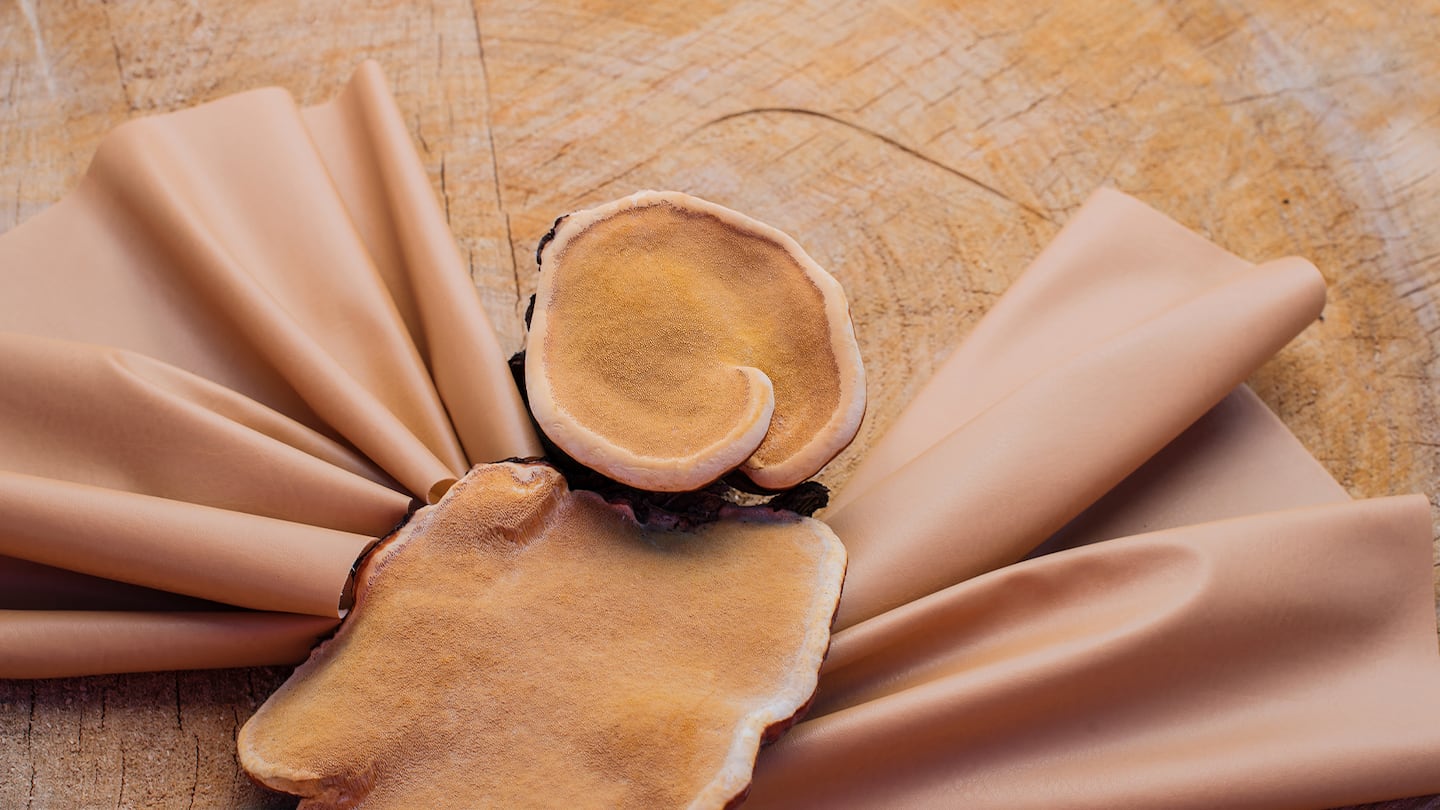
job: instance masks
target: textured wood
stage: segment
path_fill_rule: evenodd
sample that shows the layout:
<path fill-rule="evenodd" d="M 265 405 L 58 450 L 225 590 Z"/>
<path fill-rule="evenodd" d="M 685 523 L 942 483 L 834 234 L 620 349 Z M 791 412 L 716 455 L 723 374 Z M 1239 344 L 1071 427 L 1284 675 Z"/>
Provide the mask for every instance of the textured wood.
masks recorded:
<path fill-rule="evenodd" d="M 29 218 L 71 188 L 103 133 L 124 120 L 271 83 L 288 87 L 303 104 L 328 99 L 362 57 L 383 63 L 506 348 L 520 346 L 523 304 L 533 287 L 533 248 L 555 215 L 648 186 L 683 189 L 748 212 L 791 233 L 847 285 L 869 369 L 872 407 L 859 439 L 824 476 L 837 484 L 929 374 L 1094 187 L 1112 183 L 1253 260 L 1296 252 L 1317 262 L 1331 285 L 1326 316 L 1251 380 L 1314 454 L 1358 497 L 1440 489 L 1440 228 L 1440 45 L 1440 3 L 1117 1 L 1059 4 L 1022 0 L 837 4 L 833 2 L 531 3 L 195 3 L 19 3 L 0 7 L 0 230 Z M 236 776 L 232 733 L 284 673 L 258 670 L 0 684 L 0 807 L 286 807 Z M 1440 806 L 1433 799 L 1385 808 Z"/>

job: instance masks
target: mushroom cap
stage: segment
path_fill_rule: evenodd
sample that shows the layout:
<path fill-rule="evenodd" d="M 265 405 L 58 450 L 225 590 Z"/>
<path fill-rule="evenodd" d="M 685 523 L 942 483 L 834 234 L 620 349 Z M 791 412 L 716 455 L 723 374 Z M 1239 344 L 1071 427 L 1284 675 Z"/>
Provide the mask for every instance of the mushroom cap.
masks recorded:
<path fill-rule="evenodd" d="M 434 506 L 423 508 L 368 558 L 357 575 L 356 605 L 333 638 L 323 643 L 244 725 L 236 741 L 241 764 L 254 779 L 270 787 L 307 797 L 301 808 L 646 807 L 726 808 L 747 790 L 759 745 L 794 720 L 814 694 L 843 580 L 846 552 L 820 521 L 766 510 L 737 508 L 692 534 L 648 530 L 592 492 L 571 492 L 555 469 L 540 463 L 477 466 Z"/>
<path fill-rule="evenodd" d="M 538 425 L 558 447 L 583 464 L 625 484 L 652 491 L 686 491 L 701 488 L 737 468 L 763 489 L 785 489 L 811 477 L 853 440 L 865 410 L 864 374 L 842 286 L 785 233 L 740 213 L 682 193 L 647 191 L 560 218 L 538 252 L 541 270 L 526 352 L 526 393 Z"/>

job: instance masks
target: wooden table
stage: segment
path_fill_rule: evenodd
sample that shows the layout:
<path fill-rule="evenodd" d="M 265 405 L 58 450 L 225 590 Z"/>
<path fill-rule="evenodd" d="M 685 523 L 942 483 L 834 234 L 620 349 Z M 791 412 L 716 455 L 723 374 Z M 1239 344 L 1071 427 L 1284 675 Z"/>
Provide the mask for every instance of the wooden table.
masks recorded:
<path fill-rule="evenodd" d="M 986 309 L 1097 185 L 1126 190 L 1249 259 L 1299 253 L 1315 261 L 1331 285 L 1326 316 L 1253 377 L 1252 385 L 1355 496 L 1440 491 L 1440 81 L 1440 3 L 1240 2 L 1127 0 L 1058 4 L 1029 0 L 820 2 L 542 3 L 221 3 L 19 3 L 0 9 L 0 230 L 31 217 L 73 187 L 103 133 L 125 120 L 275 83 L 308 104 L 328 99 L 363 57 L 383 63 L 504 346 L 519 348 L 523 305 L 533 286 L 533 248 L 555 215 L 646 187 L 682 189 L 738 207 L 791 233 L 847 285 L 870 374 L 871 411 L 858 441 L 825 475 L 836 484 Z M 286 673 L 267 669 L 0 683 L 0 807 L 289 807 L 249 784 L 234 765 L 233 732 Z"/>

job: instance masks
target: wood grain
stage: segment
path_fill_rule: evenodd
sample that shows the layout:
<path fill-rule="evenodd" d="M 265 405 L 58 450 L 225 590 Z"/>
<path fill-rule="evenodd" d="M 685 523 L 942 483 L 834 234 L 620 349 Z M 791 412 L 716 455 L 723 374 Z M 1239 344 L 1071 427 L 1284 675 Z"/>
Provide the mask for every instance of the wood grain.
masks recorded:
<path fill-rule="evenodd" d="M 0 230 L 30 218 L 73 186 L 102 134 L 122 121 L 267 84 L 287 86 L 303 104 L 326 100 L 363 57 L 382 62 L 504 346 L 520 347 L 523 304 L 534 286 L 533 248 L 555 215 L 644 187 L 679 188 L 743 210 L 789 231 L 847 285 L 869 370 L 872 407 L 859 439 L 824 475 L 838 484 L 930 373 L 1094 187 L 1107 183 L 1135 195 L 1249 259 L 1296 253 L 1315 260 L 1331 285 L 1326 316 L 1256 375 L 1251 384 L 1355 496 L 1440 491 L 1440 173 L 1440 2 L 1380 5 L 1350 0 L 1311 3 L 1125 0 L 1068 4 L 1015 0 L 865 4 L 763 2 L 400 3 L 18 2 L 0 10 Z M 0 807 L 282 807 L 292 803 L 248 785 L 233 764 L 234 729 L 285 675 L 277 669 L 0 683 Z M 1435 799 L 1375 807 L 1440 807 Z"/>

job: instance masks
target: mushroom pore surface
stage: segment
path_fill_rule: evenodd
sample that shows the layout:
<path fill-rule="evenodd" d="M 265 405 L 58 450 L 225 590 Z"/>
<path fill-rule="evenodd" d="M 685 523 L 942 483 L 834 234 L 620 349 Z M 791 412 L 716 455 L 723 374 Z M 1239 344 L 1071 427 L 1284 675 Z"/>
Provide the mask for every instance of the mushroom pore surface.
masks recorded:
<path fill-rule="evenodd" d="M 792 240 L 779 241 L 767 228 L 730 211 L 728 216 L 677 203 L 674 194 L 623 207 L 579 226 L 563 221 L 557 225 L 555 243 L 544 249 L 538 313 L 543 308 L 543 372 L 554 408 L 587 431 L 639 459 L 688 459 L 726 445 L 750 441 L 726 467 L 672 486 L 668 480 L 627 480 L 625 467 L 600 471 L 643 488 L 686 489 L 701 486 L 739 465 L 750 475 L 793 459 L 820 436 L 834 446 L 815 465 L 765 486 L 792 486 L 812 474 L 852 438 L 863 408 L 853 404 L 859 356 L 836 358 L 837 329 L 854 345 L 839 285 L 818 267 L 804 268 Z M 773 390 L 773 409 L 767 425 L 735 442 L 736 426 L 755 421 L 755 400 L 767 398 L 763 382 L 742 369 L 758 369 Z M 596 457 L 545 420 L 537 407 L 541 426 L 561 448 L 585 463 Z M 839 324 L 822 282 L 839 298 Z"/>
<path fill-rule="evenodd" d="M 746 788 L 764 731 L 793 717 L 813 694 L 843 576 L 844 548 L 819 521 L 761 510 L 740 510 L 694 533 L 649 531 L 592 493 L 569 491 L 559 473 L 544 464 L 505 464 L 477 466 L 435 506 L 425 508 L 368 560 L 358 575 L 356 607 L 332 640 L 324 643 L 244 726 L 237 741 L 242 764 L 257 781 L 311 798 L 301 808 L 646 807 L 723 807 Z"/>

